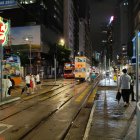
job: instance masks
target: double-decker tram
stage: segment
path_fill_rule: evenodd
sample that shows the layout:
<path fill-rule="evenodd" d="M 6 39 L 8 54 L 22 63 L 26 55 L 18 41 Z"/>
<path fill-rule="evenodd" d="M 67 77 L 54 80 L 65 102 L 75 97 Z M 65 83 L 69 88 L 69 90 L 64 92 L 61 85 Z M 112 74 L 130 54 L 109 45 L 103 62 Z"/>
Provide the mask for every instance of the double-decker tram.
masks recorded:
<path fill-rule="evenodd" d="M 75 68 L 74 63 L 70 62 L 68 62 L 64 64 L 64 78 L 74 78 L 74 72 Z"/>
<path fill-rule="evenodd" d="M 90 74 L 90 62 L 88 58 L 84 56 L 76 56 L 75 59 L 75 79 L 78 80 L 83 81 L 88 79 Z"/>
<path fill-rule="evenodd" d="M 16 55 L 12 54 L 13 55 L 10 55 L 6 58 L 5 59 L 3 63 L 3 75 L 6 75 L 11 77 L 14 81 L 15 85 L 19 85 L 20 84 L 22 80 L 21 75 L 21 64 L 20 57 Z"/>

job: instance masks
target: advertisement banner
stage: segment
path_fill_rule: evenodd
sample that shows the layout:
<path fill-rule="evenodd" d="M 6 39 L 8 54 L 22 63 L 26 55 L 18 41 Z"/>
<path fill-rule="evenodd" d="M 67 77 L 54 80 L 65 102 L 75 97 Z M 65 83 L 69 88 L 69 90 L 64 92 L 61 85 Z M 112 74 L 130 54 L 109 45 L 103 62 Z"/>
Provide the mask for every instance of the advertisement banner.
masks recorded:
<path fill-rule="evenodd" d="M 26 48 L 28 47 L 23 45 L 31 43 L 32 47 L 32 49 L 40 49 L 41 41 L 41 35 L 40 30 L 41 26 L 39 25 L 35 25 L 37 26 L 30 26 L 16 27 L 12 27 L 11 30 L 11 41 L 12 47 L 13 45 L 16 50 L 16 47 L 20 47 L 20 48 L 24 47 Z"/>
<path fill-rule="evenodd" d="M 9 8 L 13 8 L 17 7 L 17 3 L 16 0 L 0 0 L 0 9 L 3 10 Z"/>

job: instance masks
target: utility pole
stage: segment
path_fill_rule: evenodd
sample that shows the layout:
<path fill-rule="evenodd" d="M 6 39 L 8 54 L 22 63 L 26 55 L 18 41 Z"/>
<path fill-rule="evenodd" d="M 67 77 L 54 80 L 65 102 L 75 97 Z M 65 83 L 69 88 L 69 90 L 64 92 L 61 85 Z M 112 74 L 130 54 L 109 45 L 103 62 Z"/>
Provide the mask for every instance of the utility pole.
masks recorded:
<path fill-rule="evenodd" d="M 32 60 L 31 51 L 31 41 L 29 41 L 30 51 L 30 57 L 29 55 L 30 59 L 29 57 L 30 61 L 30 72 L 32 75 L 32 67 L 31 58 Z"/>
<path fill-rule="evenodd" d="M 31 62 L 32 58 L 32 52 L 31 39 L 34 38 L 30 35 L 26 37 L 24 37 L 24 40 L 28 42 L 29 48 L 29 61 L 30 65 L 29 63 L 30 67 L 29 65 L 30 69 L 30 73 L 32 73 L 32 60 Z"/>

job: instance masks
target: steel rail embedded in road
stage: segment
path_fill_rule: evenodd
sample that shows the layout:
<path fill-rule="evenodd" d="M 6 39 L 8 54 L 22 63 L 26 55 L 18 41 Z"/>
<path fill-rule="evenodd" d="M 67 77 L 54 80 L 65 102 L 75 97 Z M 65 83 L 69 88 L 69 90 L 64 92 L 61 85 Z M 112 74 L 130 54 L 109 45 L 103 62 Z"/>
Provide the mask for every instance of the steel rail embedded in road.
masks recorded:
<path fill-rule="evenodd" d="M 27 107 L 12 114 L 8 116 L 3 118 L 4 119 L 0 119 L 0 121 L 3 121 L 9 118 L 22 112 L 29 109 L 34 106 L 35 106 L 40 102 L 44 101 L 48 99 L 53 98 L 53 97 L 58 95 L 59 94 L 60 94 L 66 90 L 70 88 L 69 87 L 57 93 L 45 98 L 44 100 L 38 100 L 38 102 L 36 102 L 33 104 L 29 106 L 27 106 Z M 22 103 L 26 101 L 21 101 L 23 102 L 19 102 Z M 11 107 L 10 105 L 9 109 Z M 69 86 L 69 85 L 68 84 L 68 86 Z M 50 91 L 49 90 L 49 92 L 50 92 Z M 51 92 L 52 92 L 52 91 L 51 90 Z"/>
<path fill-rule="evenodd" d="M 91 88 L 83 102 L 79 108 L 77 112 L 74 116 L 71 122 L 67 128 L 65 132 L 61 138 L 61 140 L 64 140 L 69 132 L 73 124 L 73 123 L 76 119 L 80 113 L 83 107 L 86 106 L 87 101 L 89 97 L 95 88 L 98 84 L 99 81 L 98 81 L 100 77 L 97 77 L 96 81 L 93 82 L 95 82 L 93 86 Z M 86 131 L 86 130 L 85 129 L 85 131 Z"/>

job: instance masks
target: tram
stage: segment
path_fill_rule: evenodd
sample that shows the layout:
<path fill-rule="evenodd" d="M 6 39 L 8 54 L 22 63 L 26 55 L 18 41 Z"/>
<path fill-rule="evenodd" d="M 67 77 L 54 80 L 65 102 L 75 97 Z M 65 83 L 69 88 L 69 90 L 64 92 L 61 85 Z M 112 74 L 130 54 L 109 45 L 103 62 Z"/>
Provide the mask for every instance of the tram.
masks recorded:
<path fill-rule="evenodd" d="M 74 78 L 74 72 L 75 68 L 74 63 L 70 62 L 68 62 L 64 64 L 64 78 Z"/>
<path fill-rule="evenodd" d="M 75 59 L 75 79 L 77 80 L 84 81 L 88 79 L 90 74 L 90 63 L 89 59 L 85 56 L 76 56 Z"/>

